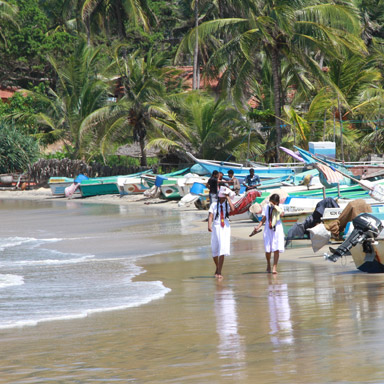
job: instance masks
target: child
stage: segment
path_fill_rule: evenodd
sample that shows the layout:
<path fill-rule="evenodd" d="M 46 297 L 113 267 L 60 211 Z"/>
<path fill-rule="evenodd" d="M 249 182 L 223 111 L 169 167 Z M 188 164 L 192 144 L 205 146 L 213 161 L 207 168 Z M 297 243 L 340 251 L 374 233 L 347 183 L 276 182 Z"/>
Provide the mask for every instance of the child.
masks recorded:
<path fill-rule="evenodd" d="M 254 229 L 253 233 L 259 231 L 261 226 L 266 222 L 263 236 L 264 240 L 265 254 L 267 262 L 267 272 L 270 273 L 277 274 L 277 266 L 280 253 L 284 252 L 284 233 L 282 223 L 279 217 L 284 215 L 283 209 L 279 205 L 280 199 L 278 194 L 272 194 L 269 199 L 269 203 L 264 207 L 262 219 L 258 225 Z M 271 255 L 272 251 L 274 255 L 272 271 L 271 268 Z"/>
<path fill-rule="evenodd" d="M 216 266 L 215 277 L 219 279 L 223 279 L 222 270 L 225 255 L 230 255 L 230 233 L 229 212 L 235 209 L 231 199 L 230 195 L 235 194 L 226 187 L 220 187 L 217 203 L 211 204 L 209 209 L 208 226 L 208 231 L 212 233 L 211 238 L 212 257 Z"/>

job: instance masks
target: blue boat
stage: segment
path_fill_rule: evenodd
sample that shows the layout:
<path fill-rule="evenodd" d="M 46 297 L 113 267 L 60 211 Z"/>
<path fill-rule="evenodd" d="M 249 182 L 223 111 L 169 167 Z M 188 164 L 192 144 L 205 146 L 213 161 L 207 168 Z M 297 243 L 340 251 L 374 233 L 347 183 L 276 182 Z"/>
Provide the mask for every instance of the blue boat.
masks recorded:
<path fill-rule="evenodd" d="M 246 167 L 242 164 L 230 162 L 198 159 L 191 154 L 192 153 L 187 152 L 187 154 L 195 163 L 200 165 L 203 168 L 210 174 L 215 170 L 221 172 L 226 176 L 229 170 L 233 170 L 236 177 L 242 180 L 249 174 L 249 170 L 252 168 L 255 170 L 255 174 L 259 176 L 261 180 L 265 180 L 293 176 L 295 175 L 295 170 L 290 167 L 276 166 L 261 167 Z"/>

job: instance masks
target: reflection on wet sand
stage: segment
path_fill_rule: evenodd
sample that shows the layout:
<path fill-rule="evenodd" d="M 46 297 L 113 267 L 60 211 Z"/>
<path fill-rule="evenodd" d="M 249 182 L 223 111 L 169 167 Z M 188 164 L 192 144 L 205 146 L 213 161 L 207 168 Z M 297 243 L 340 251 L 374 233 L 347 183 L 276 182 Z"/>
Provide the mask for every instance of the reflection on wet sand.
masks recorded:
<path fill-rule="evenodd" d="M 291 315 L 291 311 L 289 303 L 287 284 L 280 284 L 275 276 L 271 277 L 270 278 L 268 290 L 268 302 L 270 318 L 270 334 L 272 343 L 276 345 L 287 344 L 292 344 L 294 341 L 292 330 Z"/>
<path fill-rule="evenodd" d="M 222 365 L 223 375 L 229 375 L 238 379 L 242 379 L 246 378 L 245 367 L 246 369 L 246 356 L 244 342 L 238 331 L 238 318 L 235 297 L 232 288 L 224 287 L 218 282 L 215 294 L 215 304 L 216 326 L 216 330 L 219 336 L 220 341 L 217 347 L 218 354 L 221 359 L 230 359 L 230 362 L 226 362 Z"/>

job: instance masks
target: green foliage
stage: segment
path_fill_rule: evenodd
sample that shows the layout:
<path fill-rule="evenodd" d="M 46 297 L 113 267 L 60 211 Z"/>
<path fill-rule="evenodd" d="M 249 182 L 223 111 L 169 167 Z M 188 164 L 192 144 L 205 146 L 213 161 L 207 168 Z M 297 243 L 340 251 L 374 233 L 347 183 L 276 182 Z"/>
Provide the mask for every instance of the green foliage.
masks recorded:
<path fill-rule="evenodd" d="M 290 143 L 300 139 L 304 142 L 333 136 L 333 112 L 339 97 L 343 115 L 348 119 L 382 119 L 384 56 L 383 44 L 384 0 L 342 0 L 321 2 L 316 0 L 227 0 L 223 1 L 163 0 L 0 0 L 0 86 L 17 85 L 34 92 L 33 97 L 16 94 L 7 105 L 0 102 L 0 122 L 12 123 L 21 133 L 33 134 L 42 144 L 65 138 L 69 157 L 102 158 L 105 163 L 122 161 L 109 156 L 119 144 L 129 143 L 134 139 L 144 145 L 144 139 L 158 142 L 158 146 L 180 150 L 192 149 L 203 157 L 215 157 L 225 159 L 233 153 L 239 159 L 247 151 L 255 155 L 265 146 L 271 154 L 278 142 Z M 219 82 L 213 103 L 170 104 L 179 89 L 178 75 L 170 70 L 169 64 L 176 55 L 180 65 L 192 65 L 195 42 L 195 3 L 199 14 L 199 63 L 203 69 L 202 75 Z M 97 53 L 97 64 L 88 66 L 84 53 L 77 49 L 79 41 L 86 41 Z M 357 130 L 344 138 L 356 150 L 352 139 L 365 137 L 369 124 L 354 125 Z M 220 128 L 215 108 L 225 116 L 232 113 L 239 115 L 226 123 L 231 129 Z M 122 80 L 118 103 L 111 103 L 107 96 L 114 96 L 117 76 Z M 261 123 L 265 128 L 249 129 L 249 148 L 244 149 L 248 136 L 248 124 Z M 249 109 L 248 100 L 253 97 L 259 101 L 258 109 Z M 115 54 L 110 53 L 117 44 L 122 48 Z M 225 107 L 215 101 L 229 99 Z M 373 143 L 366 139 L 363 143 L 368 149 Z M 197 105 L 202 108 L 200 114 L 192 110 Z M 238 121 L 246 122 L 240 129 Z M 378 136 L 369 135 L 371 141 Z"/>
<path fill-rule="evenodd" d="M 231 105 L 223 100 L 216 101 L 214 97 L 200 92 L 192 92 L 179 95 L 175 97 L 174 103 L 179 112 L 173 121 L 169 117 L 166 119 L 158 119 L 161 124 L 156 138 L 153 138 L 148 145 L 148 147 L 156 147 L 167 151 L 171 150 L 184 152 L 188 151 L 194 153 L 197 157 L 209 159 L 225 160 L 237 151 L 236 155 L 240 158 L 241 152 L 244 157 L 244 146 L 248 131 L 248 128 L 240 113 Z"/>
<path fill-rule="evenodd" d="M 47 53 L 54 52 L 55 56 L 60 58 L 65 58 L 68 54 L 72 52 L 72 48 L 75 38 L 68 33 L 62 30 L 51 30 L 51 21 L 44 12 L 36 0 L 18 0 L 13 2 L 17 5 L 19 10 L 15 18 L 17 26 L 12 23 L 5 23 L 5 27 L 4 35 L 7 42 L 7 46 L 0 49 L 0 68 L 3 72 L 3 76 L 0 75 L 0 81 L 8 81 L 10 70 L 14 78 L 18 79 L 18 84 L 26 88 L 31 81 L 36 84 L 49 75 L 47 61 Z"/>
<path fill-rule="evenodd" d="M 272 123 L 274 120 L 274 115 L 272 110 L 268 109 L 260 110 L 262 109 L 250 109 L 247 114 L 250 120 L 251 120 L 255 122 L 268 122 Z"/>
<path fill-rule="evenodd" d="M 111 167 L 116 166 L 122 166 L 126 167 L 133 166 L 140 166 L 140 159 L 135 157 L 125 156 L 111 155 L 107 156 L 105 160 L 106 160 L 105 164 Z M 159 162 L 158 158 L 147 158 L 147 165 L 150 166 L 157 164 Z M 104 159 L 100 156 L 94 159 L 96 162 L 103 163 Z"/>
<path fill-rule="evenodd" d="M 5 124 L 0 122 L 0 173 L 22 172 L 27 170 L 29 165 L 36 161 L 39 156 L 39 148 L 37 142 L 31 137 L 17 130 L 14 126 Z"/>
<path fill-rule="evenodd" d="M 43 110 L 44 106 L 40 103 L 36 101 L 33 97 L 27 96 L 20 92 L 16 92 L 6 103 L 0 101 L 0 121 L 13 121 L 14 125 L 25 134 L 35 134 L 39 132 L 39 126 L 36 119 L 34 115 Z M 19 119 L 19 118 L 22 114 L 25 118 Z"/>

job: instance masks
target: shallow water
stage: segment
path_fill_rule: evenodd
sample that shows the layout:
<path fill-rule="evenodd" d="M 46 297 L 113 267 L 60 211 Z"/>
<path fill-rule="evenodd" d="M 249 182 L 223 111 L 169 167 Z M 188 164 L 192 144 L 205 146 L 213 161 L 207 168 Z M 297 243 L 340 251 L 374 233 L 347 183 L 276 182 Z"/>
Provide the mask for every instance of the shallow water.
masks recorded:
<path fill-rule="evenodd" d="M 382 321 L 384 313 L 384 276 L 359 273 L 349 263 L 345 266 L 329 264 L 316 265 L 304 262 L 288 262 L 282 256 L 278 277 L 263 273 L 265 266 L 260 241 L 234 240 L 232 244 L 233 256 L 226 260 L 223 271 L 225 278 L 220 284 L 212 277 L 213 265 L 210 257 L 209 236 L 205 226 L 200 229 L 194 225 L 202 220 L 201 214 L 162 211 L 133 204 L 128 207 L 82 204 L 72 201 L 34 202 L 0 201 L 0 212 L 3 222 L 0 244 L 0 324 L 4 325 L 0 332 L 0 383 L 224 383 L 384 383 Z M 42 321 L 45 314 L 47 318 L 74 318 L 70 320 Z M 110 310 L 115 307 L 127 309 Z"/>

